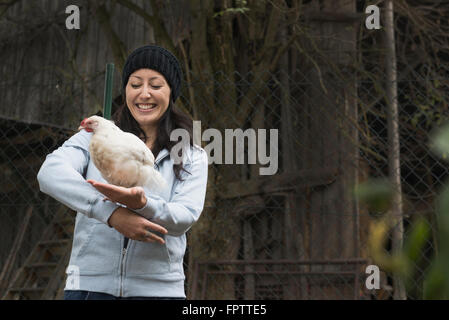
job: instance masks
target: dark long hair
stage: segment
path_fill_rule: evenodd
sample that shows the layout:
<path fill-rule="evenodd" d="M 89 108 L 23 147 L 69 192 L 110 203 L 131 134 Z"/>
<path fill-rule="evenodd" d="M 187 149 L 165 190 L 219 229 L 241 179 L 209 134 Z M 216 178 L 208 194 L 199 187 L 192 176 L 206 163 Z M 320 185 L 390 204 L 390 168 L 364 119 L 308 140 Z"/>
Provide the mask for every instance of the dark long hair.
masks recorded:
<path fill-rule="evenodd" d="M 159 124 L 155 144 L 151 150 L 156 158 L 160 151 L 165 148 L 170 152 L 173 147 L 180 141 L 170 141 L 170 135 L 173 130 L 178 128 L 187 130 L 189 134 L 189 144 L 193 146 L 193 126 L 192 119 L 187 115 L 176 107 L 171 98 L 166 111 L 161 118 Z M 126 104 L 125 93 L 114 101 L 118 109 L 113 113 L 112 118 L 117 126 L 123 131 L 133 133 L 145 142 L 148 138 L 145 133 L 131 114 Z M 182 181 L 181 174 L 181 170 L 189 173 L 183 166 L 182 162 L 179 164 L 174 164 L 173 168 L 175 175 L 178 180 Z"/>

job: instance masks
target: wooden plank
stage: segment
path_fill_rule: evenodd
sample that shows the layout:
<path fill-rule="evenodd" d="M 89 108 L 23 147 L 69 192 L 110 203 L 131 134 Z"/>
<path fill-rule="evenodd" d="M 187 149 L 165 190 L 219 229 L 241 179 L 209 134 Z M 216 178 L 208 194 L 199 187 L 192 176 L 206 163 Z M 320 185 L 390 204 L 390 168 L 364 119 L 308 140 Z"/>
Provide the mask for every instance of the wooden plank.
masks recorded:
<path fill-rule="evenodd" d="M 70 247 L 71 241 L 66 241 L 69 239 L 62 239 L 65 240 L 66 250 L 63 250 L 57 264 L 44 264 L 49 261 L 42 260 L 42 249 L 45 248 L 40 242 L 36 244 L 24 264 L 25 267 L 21 267 L 15 274 L 10 286 L 14 291 L 10 289 L 3 295 L 3 299 L 20 299 L 23 297 L 19 293 L 25 291 L 21 288 L 30 288 L 37 284 L 40 278 L 38 274 L 33 270 L 32 266 L 44 267 L 48 269 L 53 268 L 53 272 L 45 290 L 41 296 L 32 296 L 33 299 L 37 299 L 45 297 L 52 299 L 57 295 L 60 283 L 63 277 L 66 264 L 67 264 L 70 253 Z M 61 232 L 57 232 L 55 223 L 60 220 L 63 215 L 67 215 L 68 208 L 62 205 L 60 205 L 54 216 L 53 220 L 48 226 L 44 232 L 41 239 L 44 244 L 50 243 L 51 238 Z M 46 277 L 48 277 L 49 272 L 44 272 Z M 30 296 L 24 295 L 24 296 L 29 298 Z"/>
<path fill-rule="evenodd" d="M 8 193 L 13 192 L 18 192 L 17 196 L 23 197 L 21 198 L 24 199 L 28 199 L 29 194 L 24 194 L 24 188 L 20 189 L 20 185 L 15 184 L 10 181 L 6 182 L 9 184 L 1 186 L 0 187 L 0 194 L 4 195 L 8 197 L 9 197 Z M 39 186 L 37 181 L 32 181 L 34 182 L 27 184 L 28 190 L 38 190 Z"/>
<path fill-rule="evenodd" d="M 334 182 L 338 173 L 337 169 L 333 168 L 321 168 L 323 169 L 302 170 L 295 173 L 288 173 L 272 176 L 263 176 L 244 181 L 234 182 L 224 184 L 222 189 L 217 191 L 221 199 L 232 199 L 260 194 L 264 194 L 292 190 L 296 190 L 308 187 L 310 188 L 320 186 L 328 185 Z"/>
<path fill-rule="evenodd" d="M 63 285 L 64 281 L 60 281 L 64 279 L 65 270 L 70 258 L 70 250 L 66 250 L 65 254 L 61 256 L 61 257 L 54 271 L 54 276 L 50 280 L 41 297 L 41 299 L 49 299 L 53 300 L 58 296 L 60 291 L 60 287 Z"/>
<path fill-rule="evenodd" d="M 57 263 L 53 262 L 36 262 L 24 267 L 29 269 L 44 268 L 53 268 L 57 266 Z"/>
<path fill-rule="evenodd" d="M 305 10 L 303 17 L 307 21 L 327 22 L 348 23 L 359 23 L 364 20 L 367 16 L 363 13 L 351 12 L 350 11 L 346 12 L 338 12 L 324 11 L 306 12 Z"/>
<path fill-rule="evenodd" d="M 17 135 L 13 137 L 9 137 L 6 139 L 0 141 L 0 146 L 4 147 L 10 145 L 19 145 L 24 144 L 28 145 L 32 143 L 38 143 L 42 141 L 47 138 L 51 138 L 56 141 L 66 139 L 67 134 L 73 134 L 76 132 L 67 129 L 63 134 L 59 131 L 54 131 L 50 128 L 46 127 L 42 127 L 36 130 L 29 130 L 28 126 L 25 133 L 21 132 L 17 134 Z M 26 124 L 23 125 L 25 128 Z"/>
<path fill-rule="evenodd" d="M 243 246 L 244 254 L 244 260 L 254 260 L 254 253 L 253 238 L 252 227 L 249 219 L 245 219 L 243 223 L 244 225 L 243 229 L 244 235 L 244 239 L 243 237 L 244 242 Z M 255 300 L 255 279 L 254 275 L 245 275 L 245 285 L 244 300 Z M 251 265 L 245 265 L 245 272 L 253 272 L 255 267 Z"/>
<path fill-rule="evenodd" d="M 33 154 L 30 154 L 30 155 L 23 157 L 15 159 L 14 158 L 14 162 L 0 163 L 0 168 L 1 172 L 3 172 L 11 170 L 11 167 L 22 172 L 29 170 L 35 169 L 36 168 L 40 168 L 40 167 L 45 159 L 41 156 Z"/>
<path fill-rule="evenodd" d="M 41 292 L 45 289 L 41 287 L 42 288 L 36 288 L 32 287 L 34 288 L 11 288 L 10 291 L 13 292 Z"/>
<path fill-rule="evenodd" d="M 49 278 L 50 278 L 54 277 L 55 271 L 54 272 L 55 268 L 59 265 L 55 262 L 40 262 L 38 263 L 34 263 L 28 266 L 24 266 L 27 271 L 27 272 L 34 273 L 36 277 L 36 279 Z"/>
<path fill-rule="evenodd" d="M 57 239 L 59 240 L 47 240 L 41 241 L 39 242 L 39 246 L 45 247 L 64 246 L 69 244 L 70 240 L 66 239 L 60 239 L 62 240 Z"/>
<path fill-rule="evenodd" d="M 20 227 L 18 231 L 12 247 L 1 274 L 0 275 L 0 296 L 2 296 L 4 292 L 7 288 L 9 284 L 9 280 L 10 276 L 13 271 L 17 256 L 18 253 L 22 245 L 25 233 L 28 227 L 31 216 L 33 211 L 33 207 L 29 206 L 27 210 L 26 214 Z"/>

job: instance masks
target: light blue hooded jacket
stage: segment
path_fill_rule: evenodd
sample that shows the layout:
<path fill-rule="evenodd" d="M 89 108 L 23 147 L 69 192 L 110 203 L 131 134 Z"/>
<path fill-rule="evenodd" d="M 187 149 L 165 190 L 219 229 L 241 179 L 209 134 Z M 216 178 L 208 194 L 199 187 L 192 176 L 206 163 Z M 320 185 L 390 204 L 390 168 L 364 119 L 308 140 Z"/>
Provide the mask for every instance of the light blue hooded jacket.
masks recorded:
<path fill-rule="evenodd" d="M 37 176 L 41 191 L 49 195 L 77 212 L 70 261 L 67 271 L 68 277 L 65 289 L 74 289 L 101 292 L 123 297 L 139 296 L 152 297 L 185 297 L 183 261 L 186 247 L 186 232 L 198 219 L 203 209 L 207 184 L 208 160 L 206 152 L 198 146 L 190 147 L 183 161 L 183 166 L 190 174 L 181 171 L 184 181 L 176 180 L 173 170 L 173 162 L 167 149 L 161 150 L 157 156 L 155 165 L 166 181 L 168 186 L 164 191 L 149 193 L 146 189 L 147 203 L 145 207 L 134 211 L 147 219 L 168 229 L 168 234 L 164 236 L 165 244 L 151 243 L 130 240 L 124 249 L 124 236 L 107 224 L 108 219 L 119 205 L 109 201 L 103 201 L 104 196 L 85 180 L 90 179 L 106 182 L 90 159 L 89 144 L 92 134 L 82 130 L 66 141 L 63 145 L 47 156 Z M 72 277 L 77 275 L 79 270 L 79 282 Z M 77 274 L 71 274 L 74 269 Z"/>

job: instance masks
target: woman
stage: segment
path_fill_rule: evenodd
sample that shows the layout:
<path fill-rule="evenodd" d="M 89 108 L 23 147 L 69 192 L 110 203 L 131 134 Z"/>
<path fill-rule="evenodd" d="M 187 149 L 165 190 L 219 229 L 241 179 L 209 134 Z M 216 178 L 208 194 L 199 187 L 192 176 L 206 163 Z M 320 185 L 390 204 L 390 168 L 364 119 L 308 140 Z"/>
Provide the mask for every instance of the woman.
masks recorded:
<path fill-rule="evenodd" d="M 183 262 L 186 246 L 186 232 L 199 217 L 204 205 L 207 180 L 207 156 L 204 150 L 192 143 L 192 120 L 175 108 L 174 104 L 180 92 L 182 73 L 179 63 L 172 53 L 161 47 L 151 45 L 136 49 L 127 59 L 122 74 L 124 103 L 113 116 L 115 122 L 124 131 L 131 132 L 142 138 L 155 156 L 155 166 L 166 180 L 169 187 L 159 192 L 149 193 L 140 187 L 126 188 L 106 184 L 89 156 L 89 142 L 92 134 L 83 130 L 74 135 L 47 157 L 38 174 L 40 189 L 77 212 L 71 256 L 68 270 L 77 270 L 80 274 L 69 274 L 64 293 L 64 299 L 132 299 L 177 298 L 185 299 Z M 186 129 L 190 134 L 190 145 L 183 156 L 182 164 L 176 164 L 170 156 L 170 150 L 178 142 L 170 140 L 170 132 L 177 128 Z"/>

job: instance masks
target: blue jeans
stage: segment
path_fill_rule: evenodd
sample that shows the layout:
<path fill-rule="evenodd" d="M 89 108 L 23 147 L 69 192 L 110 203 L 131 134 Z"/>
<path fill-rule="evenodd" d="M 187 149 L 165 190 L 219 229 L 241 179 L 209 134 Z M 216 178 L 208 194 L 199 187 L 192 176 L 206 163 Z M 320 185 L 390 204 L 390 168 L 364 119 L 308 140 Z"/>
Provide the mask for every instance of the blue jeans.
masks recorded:
<path fill-rule="evenodd" d="M 117 297 L 109 294 L 98 292 L 87 291 L 77 290 L 64 290 L 64 300 L 185 300 L 185 298 L 171 297 Z"/>

